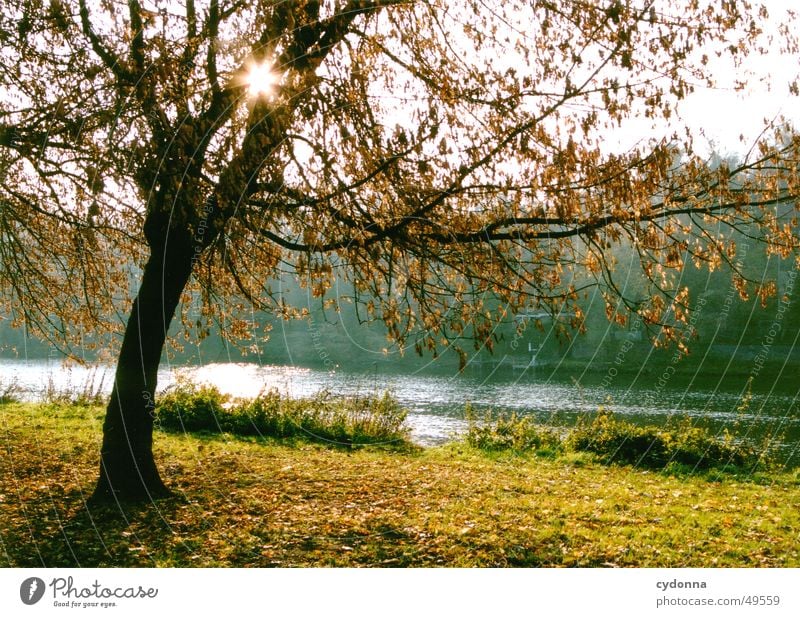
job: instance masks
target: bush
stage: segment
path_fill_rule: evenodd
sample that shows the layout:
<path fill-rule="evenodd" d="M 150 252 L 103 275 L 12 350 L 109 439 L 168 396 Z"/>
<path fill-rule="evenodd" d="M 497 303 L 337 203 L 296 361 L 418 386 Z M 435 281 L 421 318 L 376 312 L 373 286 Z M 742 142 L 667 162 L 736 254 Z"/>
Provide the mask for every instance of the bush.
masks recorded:
<path fill-rule="evenodd" d="M 735 443 L 728 433 L 724 439 L 718 439 L 703 428 L 693 427 L 688 419 L 671 426 L 663 427 L 639 426 L 617 419 L 611 411 L 601 410 L 591 423 L 579 423 L 567 436 L 564 443 L 565 448 L 572 451 L 590 452 L 600 456 L 603 461 L 653 468 L 662 468 L 670 464 L 689 466 L 695 469 L 706 469 L 729 466 L 738 467 L 753 467 L 762 462 L 755 449 Z"/>
<path fill-rule="evenodd" d="M 408 429 L 404 426 L 407 413 L 390 394 L 368 397 L 334 397 L 327 390 L 311 398 L 293 399 L 282 396 L 275 390 L 268 391 L 251 400 L 235 399 L 221 393 L 214 387 L 182 383 L 159 398 L 156 410 L 158 425 L 167 430 L 222 432 L 245 436 L 258 436 L 280 438 L 302 438 L 332 443 L 338 445 L 358 445 L 408 442 Z"/>
<path fill-rule="evenodd" d="M 692 426 L 689 418 L 663 427 L 639 426 L 616 418 L 612 412 L 603 409 L 589 422 L 580 422 L 562 437 L 556 429 L 536 424 L 528 417 L 513 415 L 492 417 L 490 413 L 481 422 L 475 419 L 471 407 L 467 404 L 466 413 L 469 424 L 465 439 L 470 446 L 486 451 L 510 450 L 518 452 L 546 450 L 568 456 L 587 454 L 598 457 L 604 464 L 619 463 L 655 469 L 669 468 L 684 468 L 692 471 L 725 468 L 753 468 L 766 462 L 754 448 L 737 443 L 726 433 L 723 439 L 717 438 L 705 429 Z"/>
<path fill-rule="evenodd" d="M 225 407 L 229 402 L 229 397 L 220 393 L 218 389 L 212 386 L 198 386 L 187 383 L 180 384 L 159 398 L 156 410 L 157 423 L 163 428 L 193 432 L 197 431 L 220 432 L 228 431 L 229 418 L 223 417 Z"/>
<path fill-rule="evenodd" d="M 490 413 L 481 421 L 475 419 L 471 407 L 467 404 L 466 415 L 469 423 L 466 438 L 467 443 L 474 448 L 489 451 L 511 450 L 521 452 L 545 449 L 550 450 L 559 449 L 561 441 L 559 435 L 554 429 L 533 423 L 529 417 L 520 417 L 515 414 L 508 416 L 501 415 L 495 418 Z"/>

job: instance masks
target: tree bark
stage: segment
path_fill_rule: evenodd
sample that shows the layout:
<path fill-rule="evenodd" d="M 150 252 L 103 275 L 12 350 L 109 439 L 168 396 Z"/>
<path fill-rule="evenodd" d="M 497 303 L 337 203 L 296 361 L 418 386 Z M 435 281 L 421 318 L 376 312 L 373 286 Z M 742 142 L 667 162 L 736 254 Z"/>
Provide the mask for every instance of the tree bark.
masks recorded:
<path fill-rule="evenodd" d="M 95 502 L 122 501 L 143 501 L 171 495 L 158 473 L 152 450 L 157 372 L 168 330 L 183 291 L 192 273 L 192 242 L 189 232 L 169 230 L 162 241 L 151 245 L 151 255 L 144 268 L 140 287 L 134 302 L 126 327 L 116 369 L 114 384 L 104 420 L 99 479 L 91 500 Z"/>

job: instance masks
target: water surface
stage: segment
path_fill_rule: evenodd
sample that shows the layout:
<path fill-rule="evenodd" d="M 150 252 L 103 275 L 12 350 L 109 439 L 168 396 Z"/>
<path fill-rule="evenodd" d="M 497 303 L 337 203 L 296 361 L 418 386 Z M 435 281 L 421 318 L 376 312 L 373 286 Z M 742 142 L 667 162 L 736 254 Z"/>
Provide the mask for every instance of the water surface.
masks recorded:
<path fill-rule="evenodd" d="M 695 423 L 719 432 L 727 428 L 743 438 L 757 440 L 773 439 L 781 442 L 786 458 L 794 459 L 800 438 L 800 416 L 797 405 L 800 383 L 786 378 L 765 378 L 751 383 L 740 377 L 725 379 L 718 376 L 670 376 L 668 382 L 651 375 L 627 376 L 617 375 L 611 380 L 601 374 L 549 375 L 526 371 L 475 371 L 459 374 L 392 373 L 377 368 L 368 372 L 338 369 L 331 371 L 291 366 L 261 366 L 254 364 L 219 363 L 195 367 L 162 368 L 159 372 L 159 390 L 170 388 L 181 378 L 211 384 L 234 396 L 253 397 L 263 390 L 275 389 L 292 397 L 310 396 L 324 390 L 336 395 L 363 396 L 390 391 L 409 411 L 408 421 L 415 441 L 425 444 L 442 442 L 461 432 L 466 425 L 464 410 L 467 401 L 479 414 L 489 411 L 533 416 L 537 421 L 568 427 L 580 418 L 595 413 L 602 404 L 635 423 L 662 424 L 672 419 L 687 416 Z M 32 399 L 63 390 L 110 391 L 113 373 L 109 367 L 65 366 L 62 362 L 0 360 L 0 380 L 5 383 L 13 381 Z"/>

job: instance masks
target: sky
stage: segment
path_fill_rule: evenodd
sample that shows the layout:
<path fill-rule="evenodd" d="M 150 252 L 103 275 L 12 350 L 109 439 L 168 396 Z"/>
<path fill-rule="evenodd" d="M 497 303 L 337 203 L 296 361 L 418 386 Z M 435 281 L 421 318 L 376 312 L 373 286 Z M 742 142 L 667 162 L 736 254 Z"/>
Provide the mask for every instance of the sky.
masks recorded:
<path fill-rule="evenodd" d="M 752 74 L 748 88 L 740 92 L 735 91 L 733 85 L 735 73 L 729 58 L 713 58 L 709 66 L 719 85 L 714 89 L 700 87 L 680 103 L 679 118 L 691 128 L 697 139 L 696 146 L 709 152 L 716 151 L 721 154 L 745 154 L 764 129 L 764 120 L 773 120 L 782 114 L 800 128 L 800 99 L 790 94 L 788 83 L 800 77 L 800 55 L 782 55 L 777 48 L 772 48 L 767 56 L 761 56 L 754 54 L 747 58 L 743 68 Z M 765 26 L 765 32 L 775 32 L 789 9 L 800 10 L 796 0 L 764 0 L 764 4 L 770 13 L 770 23 Z M 744 136 L 744 143 L 740 142 L 740 134 Z"/>

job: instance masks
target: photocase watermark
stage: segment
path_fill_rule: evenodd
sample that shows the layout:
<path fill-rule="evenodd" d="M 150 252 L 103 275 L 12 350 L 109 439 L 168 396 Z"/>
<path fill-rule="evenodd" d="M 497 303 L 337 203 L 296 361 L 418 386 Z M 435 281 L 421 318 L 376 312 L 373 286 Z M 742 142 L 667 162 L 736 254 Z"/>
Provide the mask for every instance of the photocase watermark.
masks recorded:
<path fill-rule="evenodd" d="M 23 603 L 27 605 L 34 605 L 42 599 L 45 591 L 45 584 L 43 580 L 37 577 L 31 577 L 24 580 L 20 586 L 20 598 Z"/>
<path fill-rule="evenodd" d="M 205 248 L 204 243 L 204 238 L 209 226 L 210 217 L 214 210 L 213 203 L 210 198 L 205 201 L 201 210 L 199 220 L 193 236 L 193 240 L 195 244 L 191 260 L 192 270 L 196 269 Z M 202 302 L 199 297 L 193 296 L 188 312 L 189 318 L 196 319 L 202 315 Z"/>
<path fill-rule="evenodd" d="M 613 363 L 608 369 L 601 384 L 602 389 L 609 389 L 619 372 L 618 367 L 623 367 L 628 352 L 635 346 L 634 340 L 628 338 L 623 342 L 614 358 Z M 647 393 L 646 396 L 649 402 L 654 401 L 657 396 L 666 386 L 676 371 L 677 366 L 681 360 L 683 351 L 676 350 L 671 357 L 670 363 L 656 379 L 654 390 Z M 680 338 L 680 342 L 684 343 L 694 333 L 707 302 L 704 297 L 700 297 L 695 305 L 685 329 Z M 637 314 L 630 331 L 634 334 L 641 332 L 644 326 L 642 319 Z"/>
<path fill-rule="evenodd" d="M 313 348 L 327 370 L 335 370 L 336 365 L 330 357 L 321 332 L 318 325 L 310 314 L 308 320 L 308 328 Z"/>
<path fill-rule="evenodd" d="M 611 387 L 621 368 L 625 363 L 626 357 L 629 351 L 634 348 L 634 342 L 630 337 L 623 341 L 614 357 L 612 364 L 608 369 L 601 384 L 601 388 L 607 389 Z M 673 354 L 668 365 L 657 378 L 655 391 L 647 393 L 648 401 L 653 402 L 657 394 L 666 387 L 668 383 L 677 370 L 677 366 L 683 358 L 684 352 L 678 349 Z M 691 337 L 697 332 L 697 325 L 708 303 L 708 299 L 701 295 L 691 312 L 689 321 L 680 337 L 680 342 L 686 344 Z M 738 292 L 736 286 L 731 284 L 720 309 L 715 313 L 719 331 L 729 316 Z M 635 336 L 641 333 L 644 327 L 644 323 L 639 315 L 635 315 L 630 330 L 631 335 Z M 735 266 L 737 270 L 741 269 L 748 254 L 749 246 L 745 243 L 740 249 Z M 790 289 L 787 295 L 792 295 Z"/>
<path fill-rule="evenodd" d="M 683 358 L 685 352 L 678 348 L 672 355 L 670 364 L 657 379 L 656 383 L 655 392 L 650 394 L 650 399 L 654 398 L 655 394 L 663 390 L 667 385 L 669 381 L 676 371 L 677 366 Z M 683 332 L 680 338 L 680 343 L 685 344 L 691 336 L 694 336 L 697 330 L 697 324 L 704 310 L 707 301 L 705 297 L 700 297 L 692 313 L 686 328 Z"/>
<path fill-rule="evenodd" d="M 613 363 L 608 369 L 601 384 L 601 388 L 605 390 L 611 387 L 614 379 L 618 374 L 619 370 L 617 367 L 624 365 L 626 354 L 633 348 L 635 344 L 634 340 L 630 338 L 626 338 L 618 350 L 614 358 Z M 642 320 L 637 314 L 630 330 L 633 336 L 637 335 L 642 331 L 643 325 Z"/>
<path fill-rule="evenodd" d="M 707 581 L 689 580 L 683 580 L 673 579 L 671 580 L 657 581 L 656 586 L 659 590 L 665 591 L 669 589 L 707 589 Z"/>
<path fill-rule="evenodd" d="M 156 403 L 153 396 L 149 391 L 145 389 L 141 393 L 142 399 L 144 403 L 145 409 L 151 419 L 156 423 L 158 422 L 158 415 L 156 409 Z"/>
<path fill-rule="evenodd" d="M 769 329 L 763 340 L 760 348 L 754 359 L 753 367 L 750 374 L 751 378 L 757 377 L 763 368 L 776 339 L 783 329 L 783 322 L 785 315 L 791 304 L 791 298 L 793 294 L 797 275 L 796 271 L 793 270 L 789 272 L 785 291 L 779 303 L 775 317 L 769 328 Z"/>
<path fill-rule="evenodd" d="M 19 592 L 21 602 L 26 605 L 33 605 L 41 601 L 46 595 L 54 607 L 67 608 L 111 608 L 119 605 L 124 600 L 148 600 L 156 598 L 159 592 L 159 588 L 138 586 L 108 586 L 95 579 L 91 584 L 84 586 L 77 584 L 73 576 L 52 578 L 49 583 L 38 577 L 29 577 L 21 583 Z"/>

